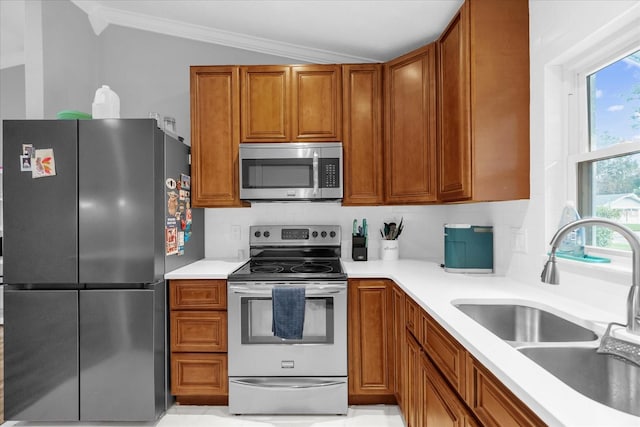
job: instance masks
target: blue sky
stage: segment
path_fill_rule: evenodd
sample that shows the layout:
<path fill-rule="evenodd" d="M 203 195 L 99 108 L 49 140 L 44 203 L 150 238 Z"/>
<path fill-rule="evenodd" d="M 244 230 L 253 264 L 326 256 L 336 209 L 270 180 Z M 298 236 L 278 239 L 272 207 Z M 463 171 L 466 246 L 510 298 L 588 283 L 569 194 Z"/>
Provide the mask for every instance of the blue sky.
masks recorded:
<path fill-rule="evenodd" d="M 590 92 L 595 95 L 595 130 L 598 135 L 607 132 L 612 136 L 621 138 L 627 141 L 635 140 L 640 142 L 640 127 L 632 128 L 633 123 L 640 125 L 640 117 L 637 117 L 640 100 L 628 101 L 627 99 L 632 92 L 634 87 L 640 87 L 640 50 L 608 66 L 595 73 L 595 88 Z"/>

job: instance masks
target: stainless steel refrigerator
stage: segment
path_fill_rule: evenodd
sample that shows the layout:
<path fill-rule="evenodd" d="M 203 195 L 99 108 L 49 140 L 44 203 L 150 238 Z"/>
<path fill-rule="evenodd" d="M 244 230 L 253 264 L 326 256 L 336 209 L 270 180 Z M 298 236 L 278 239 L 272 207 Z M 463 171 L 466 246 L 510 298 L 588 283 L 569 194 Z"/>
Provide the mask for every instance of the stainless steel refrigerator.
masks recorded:
<path fill-rule="evenodd" d="M 4 230 L 5 418 L 9 420 L 42 421 L 155 421 L 166 409 L 170 398 L 169 391 L 167 321 L 167 294 L 164 273 L 204 257 L 203 211 L 190 208 L 189 147 L 159 130 L 154 119 L 104 119 L 100 120 L 24 120 L 3 122 L 4 198 Z"/>

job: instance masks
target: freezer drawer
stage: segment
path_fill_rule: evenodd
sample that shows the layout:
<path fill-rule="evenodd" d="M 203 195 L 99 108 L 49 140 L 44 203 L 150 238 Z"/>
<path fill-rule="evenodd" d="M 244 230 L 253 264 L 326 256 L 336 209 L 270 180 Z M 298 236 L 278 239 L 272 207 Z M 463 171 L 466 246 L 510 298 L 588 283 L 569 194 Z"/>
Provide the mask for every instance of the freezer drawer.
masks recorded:
<path fill-rule="evenodd" d="M 154 289 L 115 289 L 111 290 L 86 290 L 80 292 L 80 419 L 88 421 L 147 421 L 156 419 L 164 410 L 163 394 L 157 394 L 164 389 L 164 343 L 159 343 L 156 336 L 158 332 L 163 333 L 163 325 L 154 325 L 154 301 Z"/>
<path fill-rule="evenodd" d="M 154 421 L 166 410 L 166 311 L 165 282 L 161 281 L 144 289 L 23 290 L 5 290 L 5 411 L 7 420 L 28 421 Z"/>
<path fill-rule="evenodd" d="M 25 291 L 4 290 L 5 303 L 5 419 L 10 420 L 53 421 L 77 421 L 79 416 L 78 337 L 78 294 L 77 290 Z"/>

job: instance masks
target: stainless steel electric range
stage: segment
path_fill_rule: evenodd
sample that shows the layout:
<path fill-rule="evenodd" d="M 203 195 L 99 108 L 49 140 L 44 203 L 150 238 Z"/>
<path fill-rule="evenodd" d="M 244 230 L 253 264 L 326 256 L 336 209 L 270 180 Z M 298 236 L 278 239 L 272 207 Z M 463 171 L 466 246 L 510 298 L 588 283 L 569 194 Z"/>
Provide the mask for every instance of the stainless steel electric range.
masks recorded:
<path fill-rule="evenodd" d="M 339 226 L 330 225 L 296 226 L 271 225 L 250 227 L 250 260 L 228 277 L 228 333 L 229 409 L 232 414 L 346 414 L 348 405 L 347 360 L 347 278 L 340 261 L 341 249 L 341 231 Z M 298 310 L 303 316 L 294 320 L 303 323 L 301 336 L 283 338 L 275 334 L 274 306 L 281 302 L 278 292 L 298 292 Z M 283 316 L 278 312 L 276 318 Z"/>

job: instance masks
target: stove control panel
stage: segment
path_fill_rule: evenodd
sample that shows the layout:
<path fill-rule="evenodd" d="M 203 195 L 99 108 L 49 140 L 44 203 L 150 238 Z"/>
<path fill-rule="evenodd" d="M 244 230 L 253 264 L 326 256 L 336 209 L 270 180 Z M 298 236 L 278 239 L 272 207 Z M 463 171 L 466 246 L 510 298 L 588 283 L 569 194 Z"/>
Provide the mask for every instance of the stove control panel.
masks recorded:
<path fill-rule="evenodd" d="M 268 225 L 264 226 L 250 226 L 250 246 L 271 245 L 313 246 L 316 245 L 341 245 L 341 229 L 339 225 L 286 226 L 280 225 Z"/>

